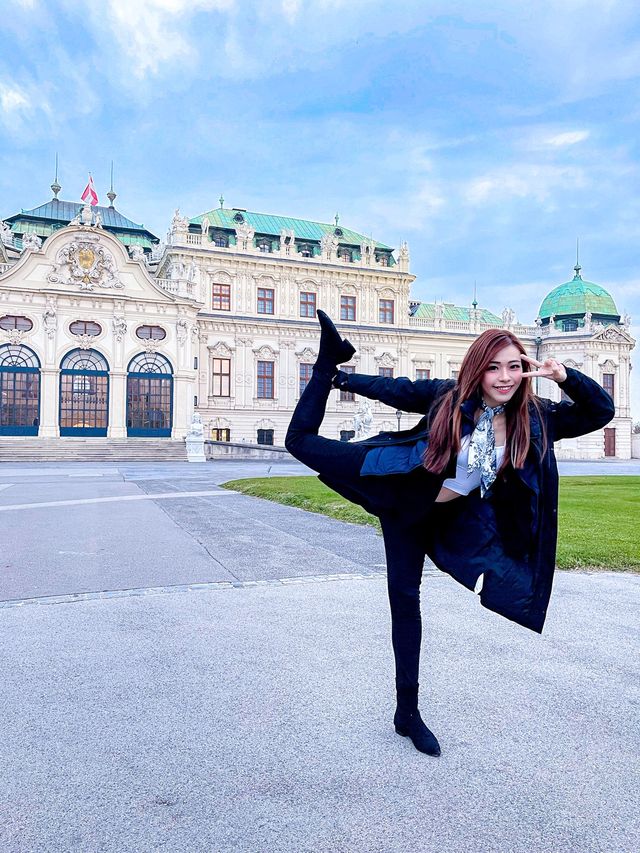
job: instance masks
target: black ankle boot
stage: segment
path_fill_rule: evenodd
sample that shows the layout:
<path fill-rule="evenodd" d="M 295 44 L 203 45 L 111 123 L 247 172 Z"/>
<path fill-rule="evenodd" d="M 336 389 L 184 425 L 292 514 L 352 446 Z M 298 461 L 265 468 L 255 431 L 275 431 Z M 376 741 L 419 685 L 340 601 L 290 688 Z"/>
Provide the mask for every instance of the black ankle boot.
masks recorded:
<path fill-rule="evenodd" d="M 324 311 L 317 309 L 317 316 L 322 330 L 318 357 L 315 367 L 319 372 L 334 375 L 338 365 L 347 361 L 355 354 L 355 349 L 349 341 L 341 337 L 332 321 Z"/>
<path fill-rule="evenodd" d="M 433 756 L 439 756 L 441 752 L 440 746 L 436 737 L 425 724 L 421 718 L 420 713 L 417 709 L 412 712 L 402 711 L 398 709 L 395 714 L 394 719 L 395 732 L 404 737 L 410 737 L 416 749 L 421 752 Z"/>

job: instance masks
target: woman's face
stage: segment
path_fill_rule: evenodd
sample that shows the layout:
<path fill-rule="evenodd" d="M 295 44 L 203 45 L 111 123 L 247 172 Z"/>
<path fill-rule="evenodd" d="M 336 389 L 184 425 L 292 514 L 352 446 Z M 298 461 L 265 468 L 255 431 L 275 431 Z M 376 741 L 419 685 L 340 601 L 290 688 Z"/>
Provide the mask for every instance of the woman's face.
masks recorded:
<path fill-rule="evenodd" d="M 481 388 L 483 399 L 488 406 L 493 407 L 506 403 L 512 398 L 522 381 L 522 375 L 523 369 L 520 350 L 514 344 L 510 344 L 497 352 L 482 377 Z"/>

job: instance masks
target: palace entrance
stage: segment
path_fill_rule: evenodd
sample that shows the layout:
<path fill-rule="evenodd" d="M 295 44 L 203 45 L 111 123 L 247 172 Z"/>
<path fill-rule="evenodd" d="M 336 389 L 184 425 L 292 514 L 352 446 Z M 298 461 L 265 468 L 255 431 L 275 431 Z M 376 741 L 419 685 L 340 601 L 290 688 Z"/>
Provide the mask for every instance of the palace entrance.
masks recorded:
<path fill-rule="evenodd" d="M 34 352 L 26 346 L 15 344 L 0 345 L 0 435 L 37 435 L 39 426 L 40 382 L 40 363 Z"/>
<path fill-rule="evenodd" d="M 133 437 L 170 437 L 172 428 L 172 416 L 173 380 L 171 363 L 164 356 L 157 353 L 140 353 L 132 359 L 128 367 L 127 386 L 127 435 Z"/>
<path fill-rule="evenodd" d="M 98 351 L 77 349 L 72 351 L 65 356 L 61 364 L 59 420 L 61 436 L 106 436 L 108 423 L 109 381 L 109 367 L 105 358 Z"/>

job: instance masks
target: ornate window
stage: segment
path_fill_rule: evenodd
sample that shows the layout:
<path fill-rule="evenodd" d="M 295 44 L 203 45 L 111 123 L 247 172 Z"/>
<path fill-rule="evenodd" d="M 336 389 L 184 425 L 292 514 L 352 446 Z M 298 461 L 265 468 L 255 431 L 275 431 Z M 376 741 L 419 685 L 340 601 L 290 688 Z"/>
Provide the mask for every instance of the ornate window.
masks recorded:
<path fill-rule="evenodd" d="M 230 442 L 230 428 L 211 428 L 211 439 L 214 441 L 219 441 Z"/>
<path fill-rule="evenodd" d="M 0 347 L 0 435 L 37 435 L 39 424 L 40 373 L 40 363 L 34 352 L 22 345 L 8 344 Z"/>
<path fill-rule="evenodd" d="M 346 247 L 339 247 L 337 252 L 337 256 L 345 262 L 353 262 L 353 254 L 352 250 Z"/>
<path fill-rule="evenodd" d="M 166 333 L 164 329 L 158 326 L 148 325 L 144 325 L 136 328 L 136 336 L 141 339 L 146 340 L 162 340 L 166 338 Z"/>
<path fill-rule="evenodd" d="M 258 288 L 257 303 L 257 312 L 260 314 L 274 314 L 274 290 L 270 288 Z"/>
<path fill-rule="evenodd" d="M 216 247 L 229 247 L 229 237 L 226 233 L 217 231 L 219 232 L 213 232 L 211 240 Z"/>
<path fill-rule="evenodd" d="M 615 373 L 602 373 L 602 385 L 605 391 L 614 399 L 615 383 Z"/>
<path fill-rule="evenodd" d="M 212 363 L 212 396 L 221 397 L 230 397 L 230 370 L 231 360 L 223 358 L 213 358 Z"/>
<path fill-rule="evenodd" d="M 386 253 L 375 253 L 375 258 L 378 264 L 382 266 L 389 267 L 390 265 L 390 256 Z"/>
<path fill-rule="evenodd" d="M 573 332 L 578 330 L 578 319 L 566 319 L 562 321 L 562 332 Z"/>
<path fill-rule="evenodd" d="M 379 377 L 389 378 L 393 378 L 394 371 L 393 367 L 379 367 L 378 371 Z"/>
<path fill-rule="evenodd" d="M 313 245 L 305 243 L 300 244 L 298 249 L 299 253 L 302 257 L 310 258 L 314 256 L 314 249 Z"/>
<path fill-rule="evenodd" d="M 394 299 L 379 299 L 379 323 L 392 324 L 394 323 Z"/>
<path fill-rule="evenodd" d="M 312 377 L 312 372 L 313 364 L 307 363 L 300 363 L 299 382 L 299 395 L 301 396 L 305 389 L 308 383 Z"/>
<path fill-rule="evenodd" d="M 274 429 L 257 429 L 257 443 L 264 445 L 274 445 Z"/>
<path fill-rule="evenodd" d="M 97 322 L 77 320 L 71 323 L 68 330 L 74 335 L 78 335 L 97 336 L 101 334 L 102 328 Z"/>
<path fill-rule="evenodd" d="M 231 289 L 229 284 L 215 283 L 212 286 L 212 309 L 230 311 L 230 293 Z"/>
<path fill-rule="evenodd" d="M 349 391 L 340 389 L 340 393 L 339 400 L 342 402 L 353 402 L 355 399 L 355 394 Z M 342 365 L 341 369 L 344 373 L 351 374 L 355 373 L 355 366 Z"/>
<path fill-rule="evenodd" d="M 342 295 L 340 298 L 340 320 L 355 321 L 356 319 L 356 297 L 352 296 Z"/>
<path fill-rule="evenodd" d="M 260 252 L 267 253 L 272 253 L 272 241 L 266 238 L 261 238 L 256 241 L 256 245 Z"/>
<path fill-rule="evenodd" d="M 126 416 L 128 436 L 138 437 L 143 436 L 170 437 L 172 424 L 173 369 L 168 359 L 159 353 L 145 352 L 134 356 L 128 365 L 127 388 L 127 403 Z"/>
<path fill-rule="evenodd" d="M 75 349 L 66 355 L 61 363 L 59 410 L 60 435 L 84 435 L 107 436 L 109 398 L 109 367 L 105 357 L 95 350 L 85 350 Z"/>
<path fill-rule="evenodd" d="M 19 331 L 30 331 L 33 327 L 32 321 L 27 317 L 19 315 L 5 315 L 0 318 L 0 328 L 6 331 L 18 330 Z"/>
<path fill-rule="evenodd" d="M 243 215 L 239 212 L 238 212 L 233 216 L 233 221 L 239 224 L 241 224 L 245 222 Z"/>
<path fill-rule="evenodd" d="M 416 381 L 430 380 L 430 369 L 416 368 L 415 375 Z"/>
<path fill-rule="evenodd" d="M 257 397 L 260 399 L 274 399 L 274 362 L 268 361 L 257 361 Z"/>
<path fill-rule="evenodd" d="M 300 292 L 300 317 L 315 318 L 316 314 L 316 293 L 312 292 Z"/>

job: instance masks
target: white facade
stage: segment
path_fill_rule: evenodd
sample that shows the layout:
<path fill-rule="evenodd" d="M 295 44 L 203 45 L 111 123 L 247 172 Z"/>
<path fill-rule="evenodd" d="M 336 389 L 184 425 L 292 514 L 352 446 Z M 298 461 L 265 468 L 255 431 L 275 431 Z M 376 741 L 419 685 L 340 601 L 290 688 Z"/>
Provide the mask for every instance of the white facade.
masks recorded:
<path fill-rule="evenodd" d="M 140 260 L 131 260 L 122 243 L 98 225 L 70 225 L 55 232 L 39 247 L 25 248 L 15 264 L 5 253 L 0 278 L 0 316 L 25 316 L 34 324 L 30 331 L 0 330 L 0 344 L 27 345 L 37 356 L 41 366 L 40 437 L 60 436 L 60 369 L 66 354 L 75 349 L 96 350 L 109 365 L 108 438 L 127 437 L 127 372 L 132 358 L 142 352 L 159 353 L 171 364 L 173 387 L 171 438 L 185 437 L 196 405 L 208 437 L 253 444 L 260 438 L 281 446 L 302 382 L 318 352 L 319 328 L 310 306 L 325 309 L 358 350 L 349 366 L 358 372 L 378 374 L 382 368 L 396 376 L 446 378 L 455 374 L 471 341 L 492 323 L 482 322 L 482 311 L 470 308 L 467 319 L 448 319 L 454 306 L 438 303 L 428 318 L 410 316 L 411 284 L 408 250 L 403 244 L 394 267 L 379 263 L 371 246 L 362 245 L 361 259 L 351 262 L 339 258 L 335 242 L 323 241 L 321 257 L 304 257 L 283 240 L 277 251 L 261 252 L 244 226 L 237 229 L 237 245 L 219 246 L 189 228 L 189 221 L 176 214 L 156 267 L 139 252 Z M 503 313 L 504 325 L 517 333 L 533 356 L 553 355 L 602 382 L 603 374 L 614 375 L 616 418 L 609 428 L 615 430 L 615 456 L 631 457 L 631 419 L 629 407 L 630 352 L 635 347 L 626 324 L 561 332 L 516 323 L 511 310 Z M 322 433 L 335 439 L 352 430 L 359 401 L 343 400 L 338 390 L 331 394 Z M 557 446 L 560 457 L 597 459 L 605 455 L 604 430 Z M 374 430 L 408 428 L 419 418 L 373 403 Z M 79 320 L 97 323 L 101 330 L 96 337 L 72 335 L 69 324 Z M 142 326 L 160 327 L 165 333 L 163 340 L 141 340 L 135 332 Z M 539 394 L 559 400 L 560 388 L 541 380 Z M 353 309 L 356 319 L 341 319 Z"/>

